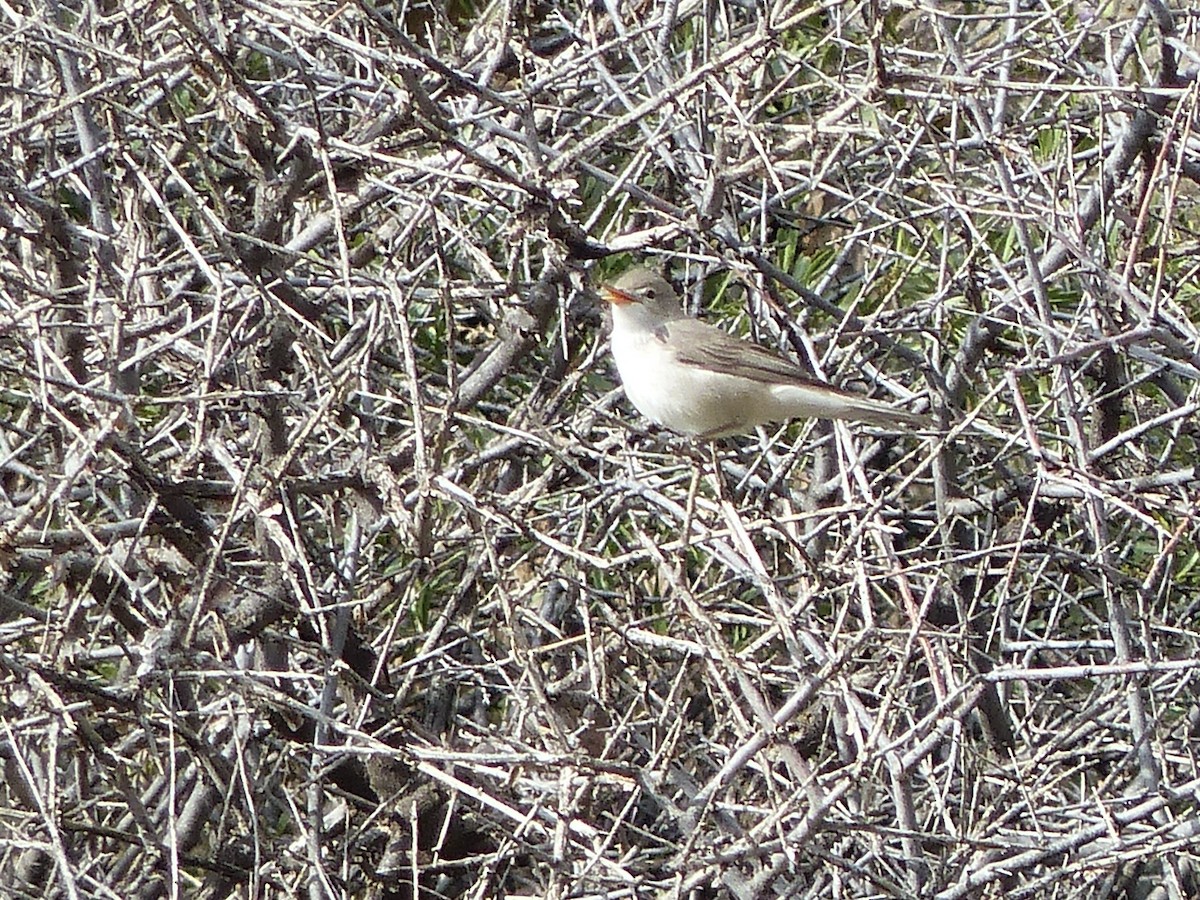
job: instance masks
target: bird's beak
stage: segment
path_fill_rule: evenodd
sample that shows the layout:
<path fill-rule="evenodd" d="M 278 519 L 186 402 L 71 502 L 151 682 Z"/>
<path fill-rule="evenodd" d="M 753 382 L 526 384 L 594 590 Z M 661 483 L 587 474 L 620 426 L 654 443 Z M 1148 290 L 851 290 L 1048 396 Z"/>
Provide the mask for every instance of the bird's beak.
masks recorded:
<path fill-rule="evenodd" d="M 616 289 L 607 285 L 600 285 L 600 294 L 606 301 L 616 306 L 623 306 L 636 302 L 635 297 L 625 292 Z"/>

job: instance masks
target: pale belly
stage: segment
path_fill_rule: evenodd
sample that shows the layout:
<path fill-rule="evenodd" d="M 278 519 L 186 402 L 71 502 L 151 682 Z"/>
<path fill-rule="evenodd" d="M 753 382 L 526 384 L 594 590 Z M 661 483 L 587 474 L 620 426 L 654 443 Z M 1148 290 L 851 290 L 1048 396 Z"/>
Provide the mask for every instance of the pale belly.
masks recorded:
<path fill-rule="evenodd" d="M 742 432 L 774 418 L 776 404 L 768 386 L 750 380 L 680 364 L 658 340 L 621 340 L 614 336 L 612 350 L 628 398 L 638 411 L 654 422 L 686 435 L 712 437 Z"/>

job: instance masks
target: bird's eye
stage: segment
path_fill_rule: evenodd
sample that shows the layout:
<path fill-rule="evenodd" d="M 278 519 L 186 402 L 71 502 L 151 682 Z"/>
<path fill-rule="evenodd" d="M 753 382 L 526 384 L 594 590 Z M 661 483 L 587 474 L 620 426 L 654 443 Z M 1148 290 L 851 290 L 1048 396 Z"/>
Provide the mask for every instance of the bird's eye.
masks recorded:
<path fill-rule="evenodd" d="M 651 301 L 655 300 L 656 294 L 655 290 L 652 288 L 650 288 L 645 291 L 644 295 L 646 299 Z"/>

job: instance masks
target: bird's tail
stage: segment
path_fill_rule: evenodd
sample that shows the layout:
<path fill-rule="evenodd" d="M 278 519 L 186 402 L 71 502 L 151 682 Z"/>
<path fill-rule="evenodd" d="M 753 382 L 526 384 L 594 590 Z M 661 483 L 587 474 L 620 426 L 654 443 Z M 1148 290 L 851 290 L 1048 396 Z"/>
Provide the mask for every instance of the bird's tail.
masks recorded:
<path fill-rule="evenodd" d="M 851 421 L 856 421 L 884 428 L 915 428 L 923 430 L 937 430 L 937 424 L 932 416 L 899 408 L 867 398 L 849 394 L 844 396 L 845 402 L 844 411 L 831 417 Z"/>
<path fill-rule="evenodd" d="M 932 417 L 900 408 L 830 385 L 790 384 L 776 386 L 772 393 L 778 405 L 769 418 L 811 417 L 861 422 L 885 428 L 934 430 L 938 427 Z"/>

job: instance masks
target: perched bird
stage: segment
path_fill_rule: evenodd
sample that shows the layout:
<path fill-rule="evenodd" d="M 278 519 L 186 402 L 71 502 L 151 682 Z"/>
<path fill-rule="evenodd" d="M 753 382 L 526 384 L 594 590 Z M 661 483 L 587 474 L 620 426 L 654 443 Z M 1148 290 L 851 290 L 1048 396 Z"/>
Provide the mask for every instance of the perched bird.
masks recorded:
<path fill-rule="evenodd" d="M 897 430 L 935 427 L 928 417 L 884 404 L 817 380 L 799 366 L 769 350 L 685 315 L 678 293 L 658 273 L 637 266 L 600 290 L 613 309 L 611 350 L 628 398 L 646 418 L 682 434 L 708 439 L 746 432 L 761 424 L 798 417 L 855 420 Z"/>

